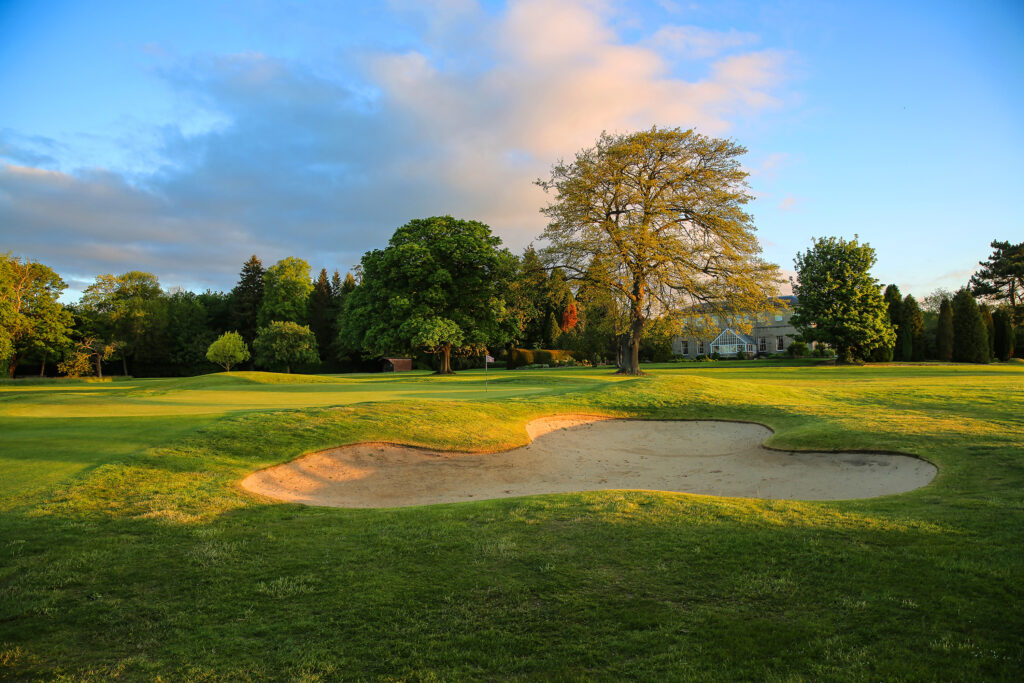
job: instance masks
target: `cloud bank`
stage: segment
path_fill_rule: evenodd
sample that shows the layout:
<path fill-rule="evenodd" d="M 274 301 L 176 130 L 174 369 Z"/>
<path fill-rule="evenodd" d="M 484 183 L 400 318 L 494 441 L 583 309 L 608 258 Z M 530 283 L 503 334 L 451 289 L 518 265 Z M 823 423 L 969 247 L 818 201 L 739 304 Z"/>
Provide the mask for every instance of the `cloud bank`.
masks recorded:
<path fill-rule="evenodd" d="M 716 33 L 689 26 L 665 27 L 644 39 L 628 43 L 615 31 L 610 9 L 583 2 L 550 3 L 527 0 L 510 3 L 498 16 L 487 15 L 476 4 L 445 2 L 403 13 L 407 20 L 420 22 L 422 45 L 400 51 L 378 51 L 345 57 L 346 78 L 327 76 L 321 69 L 263 53 L 196 55 L 165 65 L 158 75 L 182 100 L 193 102 L 220 124 L 191 135 L 174 126 L 158 130 L 160 167 L 143 175 L 108 168 L 55 170 L 61 144 L 54 141 L 32 141 L 30 130 L 0 136 L 0 223 L 6 248 L 47 263 L 71 279 L 131 269 L 152 270 L 166 286 L 230 288 L 241 262 L 254 251 L 269 263 L 290 254 L 344 272 L 367 249 L 383 246 L 394 229 L 412 218 L 445 213 L 485 221 L 514 249 L 520 249 L 542 231 L 544 195 L 531 181 L 546 175 L 553 162 L 593 143 L 601 131 L 623 132 L 657 126 L 695 127 L 705 134 L 728 135 L 736 121 L 779 107 L 787 64 L 782 52 L 756 48 L 758 37 L 735 32 Z M 678 75 L 682 62 L 703 67 L 704 77 L 687 79 Z"/>

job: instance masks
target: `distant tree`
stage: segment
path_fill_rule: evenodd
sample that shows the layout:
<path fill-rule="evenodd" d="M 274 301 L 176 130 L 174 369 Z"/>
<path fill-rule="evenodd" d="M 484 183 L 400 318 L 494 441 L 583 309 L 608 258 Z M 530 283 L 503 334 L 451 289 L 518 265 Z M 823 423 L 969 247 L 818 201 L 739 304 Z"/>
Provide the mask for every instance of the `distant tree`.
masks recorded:
<path fill-rule="evenodd" d="M 231 293 L 231 319 L 234 328 L 238 330 L 247 344 L 251 344 L 255 338 L 259 325 L 259 314 L 263 304 L 265 287 L 264 282 L 265 270 L 260 259 L 254 254 L 243 264 L 238 282 Z"/>
<path fill-rule="evenodd" d="M 916 300 L 912 295 L 908 294 L 904 299 L 901 312 L 902 318 L 901 326 L 904 331 L 902 338 L 902 345 L 898 348 L 900 352 L 900 359 L 904 361 L 919 361 L 924 360 L 927 350 L 927 346 L 924 328 L 924 316 Z"/>
<path fill-rule="evenodd" d="M 940 303 L 939 313 L 936 334 L 936 345 L 938 358 L 939 360 L 948 362 L 953 360 L 954 339 L 953 310 L 951 302 L 949 298 L 943 298 Z"/>
<path fill-rule="evenodd" d="M 266 327 L 271 321 L 289 321 L 304 325 L 308 320 L 308 299 L 313 287 L 310 277 L 310 265 L 304 260 L 288 256 L 267 269 L 264 275 L 264 299 L 258 318 L 261 327 Z"/>
<path fill-rule="evenodd" d="M 994 354 L 997 359 L 1004 362 L 1013 356 L 1015 345 L 1015 337 L 1013 328 L 1012 313 L 1010 309 L 1006 308 L 999 308 L 993 313 L 994 333 Z"/>
<path fill-rule="evenodd" d="M 795 262 L 797 274 L 793 290 L 799 301 L 791 320 L 804 342 L 823 342 L 834 348 L 840 361 L 845 363 L 866 359 L 872 348 L 894 345 L 895 334 L 888 320 L 888 310 L 879 285 L 869 272 L 876 260 L 874 250 L 867 244 L 860 244 L 857 239 L 847 241 L 842 238 L 816 238 L 812 247 L 805 252 L 798 253 Z"/>
<path fill-rule="evenodd" d="M 887 307 L 887 320 L 894 328 L 896 335 L 893 345 L 882 345 L 871 350 L 871 360 L 875 362 L 888 362 L 900 358 L 902 342 L 899 328 L 902 321 L 902 296 L 896 284 L 891 284 L 885 287 L 883 296 Z"/>
<path fill-rule="evenodd" d="M 639 351 L 647 321 L 662 317 L 682 326 L 684 319 L 680 314 L 699 305 L 708 317 L 728 318 L 737 329 L 750 328 L 750 318 L 778 309 L 775 293 L 779 284 L 777 267 L 762 260 L 751 216 L 743 208 L 752 197 L 746 190 L 746 173 L 739 159 L 746 149 L 728 140 L 705 137 L 687 129 L 654 129 L 623 135 L 602 134 L 595 146 L 578 152 L 573 163 L 560 162 L 552 168 L 550 180 L 537 182 L 546 191 L 555 191 L 554 200 L 541 211 L 550 219 L 542 237 L 549 243 L 543 253 L 546 263 L 563 267 L 573 278 L 579 278 L 596 258 L 605 263 L 599 286 L 628 302 L 629 327 L 621 373 L 640 374 Z"/>
<path fill-rule="evenodd" d="M 568 301 L 562 314 L 561 325 L 561 329 L 562 333 L 567 333 L 575 329 L 579 320 L 578 309 L 575 299 L 570 296 Z"/>
<path fill-rule="evenodd" d="M 339 335 L 340 347 L 374 356 L 418 350 L 436 354 L 440 361 L 439 374 L 452 374 L 450 355 L 479 355 L 491 344 L 503 344 L 512 336 L 514 320 L 508 308 L 509 282 L 515 270 L 516 258 L 500 246 L 501 240 L 491 234 L 489 227 L 481 223 L 444 216 L 413 220 L 396 230 L 385 249 L 366 252 L 361 261 L 362 277 L 360 285 L 347 297 Z"/>
<path fill-rule="evenodd" d="M 321 269 L 320 273 L 313 286 L 313 290 L 309 297 L 309 326 L 317 339 L 318 347 L 325 361 L 329 349 L 336 335 L 336 327 L 337 315 L 330 281 L 328 278 L 326 269 Z"/>
<path fill-rule="evenodd" d="M 84 290 L 81 302 L 84 312 L 91 320 L 91 329 L 109 344 L 115 344 L 121 358 L 123 374 L 128 376 L 128 358 L 139 352 L 141 339 L 154 322 L 153 310 L 162 293 L 157 277 L 150 273 L 139 271 L 130 271 L 120 275 L 107 274 L 98 276 L 95 282 Z"/>
<path fill-rule="evenodd" d="M 1013 313 L 1015 324 L 1024 324 L 1024 242 L 1013 244 L 1008 241 L 996 241 L 990 243 L 994 251 L 987 261 L 978 263 L 981 267 L 972 277 L 969 284 L 971 291 L 975 296 L 997 302 L 1006 301 Z"/>
<path fill-rule="evenodd" d="M 943 300 L 951 300 L 954 293 L 944 288 L 937 288 L 923 298 L 920 304 L 921 310 L 938 315 Z"/>
<path fill-rule="evenodd" d="M 954 296 L 952 303 L 953 344 L 953 360 L 958 362 L 987 363 L 990 359 L 986 329 L 980 311 L 974 298 L 969 289 L 961 288 Z"/>
<path fill-rule="evenodd" d="M 225 371 L 230 372 L 232 366 L 236 365 L 250 358 L 249 350 L 240 334 L 236 332 L 227 332 L 209 345 L 205 357 L 210 361 L 224 367 Z"/>
<path fill-rule="evenodd" d="M 259 329 L 254 345 L 256 361 L 260 367 L 275 368 L 284 367 L 289 374 L 292 366 L 303 364 L 313 364 L 319 362 L 316 339 L 309 327 L 290 321 L 273 321 L 268 325 Z"/>
<path fill-rule="evenodd" d="M 548 274 L 546 268 L 531 244 L 525 250 L 517 265 L 517 271 L 510 284 L 510 297 L 509 306 L 516 319 L 516 332 L 513 337 L 514 343 L 527 348 L 542 348 L 545 344 L 545 336 L 549 333 L 545 328 L 547 309 Z"/>
<path fill-rule="evenodd" d="M 7 374 L 13 378 L 19 363 L 28 353 L 54 354 L 71 343 L 69 336 L 73 322 L 72 315 L 57 301 L 67 285 L 51 268 L 37 262 L 19 259 L 7 254 L 0 254 L 0 360 L 7 359 Z"/>
<path fill-rule="evenodd" d="M 985 328 L 988 350 L 988 357 L 989 361 L 994 360 L 996 356 L 994 346 L 994 322 L 992 313 L 990 308 L 986 303 L 981 303 L 978 307 Z"/>
<path fill-rule="evenodd" d="M 207 346 L 216 338 L 217 332 L 210 326 L 210 312 L 207 307 L 208 302 L 215 310 L 218 299 L 210 293 L 198 294 L 183 290 L 175 290 L 154 301 L 151 312 L 152 320 L 141 340 L 134 362 L 133 374 L 189 375 L 208 370 L 206 355 Z"/>
<path fill-rule="evenodd" d="M 71 377 L 78 377 L 89 374 L 91 367 L 95 369 L 96 376 L 102 379 L 102 361 L 107 360 L 117 351 L 117 343 L 108 341 L 87 334 L 81 336 L 65 359 L 58 363 L 58 372 Z"/>

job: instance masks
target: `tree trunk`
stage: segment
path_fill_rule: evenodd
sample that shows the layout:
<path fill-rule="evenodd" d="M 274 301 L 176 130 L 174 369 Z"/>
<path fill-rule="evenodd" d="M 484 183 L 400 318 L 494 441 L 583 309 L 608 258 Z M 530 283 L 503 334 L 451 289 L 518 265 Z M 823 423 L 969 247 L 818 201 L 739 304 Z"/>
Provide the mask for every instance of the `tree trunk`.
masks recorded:
<path fill-rule="evenodd" d="M 11 357 L 8 368 L 8 373 L 9 377 L 13 379 L 15 376 L 16 369 L 19 363 L 19 359 L 16 355 Z"/>
<path fill-rule="evenodd" d="M 128 372 L 126 358 L 126 354 L 122 353 L 123 376 L 127 377 L 128 376 Z"/>
<path fill-rule="evenodd" d="M 290 364 L 286 364 L 286 373 L 289 374 L 290 374 Z"/>
<path fill-rule="evenodd" d="M 451 370 L 450 357 L 451 350 L 450 346 L 445 346 L 441 351 L 440 359 L 441 361 L 441 368 L 434 374 L 456 374 Z"/>
<path fill-rule="evenodd" d="M 42 359 L 41 367 L 40 372 L 40 377 L 45 377 L 46 358 L 45 354 Z"/>
<path fill-rule="evenodd" d="M 101 379 L 103 378 L 102 371 L 102 354 L 99 353 L 95 354 L 96 359 L 96 363 L 97 377 Z"/>
<path fill-rule="evenodd" d="M 644 374 L 639 367 L 639 349 L 644 321 L 643 317 L 635 317 L 632 323 L 630 333 L 625 336 L 625 347 L 623 350 L 623 359 L 620 367 L 619 374 L 633 375 L 642 375 Z"/>

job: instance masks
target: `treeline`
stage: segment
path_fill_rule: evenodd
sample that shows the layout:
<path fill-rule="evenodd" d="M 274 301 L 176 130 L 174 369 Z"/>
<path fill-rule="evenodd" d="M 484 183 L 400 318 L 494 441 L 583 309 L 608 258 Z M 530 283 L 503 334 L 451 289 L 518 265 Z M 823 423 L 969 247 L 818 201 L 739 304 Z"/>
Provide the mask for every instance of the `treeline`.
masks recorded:
<path fill-rule="evenodd" d="M 214 372 L 220 367 L 315 372 L 376 371 L 381 361 L 345 339 L 345 328 L 365 331 L 374 321 L 345 326 L 346 317 L 367 310 L 345 304 L 360 286 L 353 274 L 321 269 L 315 278 L 307 261 L 289 256 L 266 269 L 255 254 L 243 264 L 235 287 L 230 292 L 164 290 L 154 274 L 136 271 L 98 276 L 74 305 L 58 302 L 67 285 L 49 266 L 0 254 L 0 359 L 5 359 L 7 375 L 95 375 L 176 376 Z M 955 293 L 938 291 L 919 302 L 911 295 L 903 296 L 895 284 L 884 289 L 888 320 L 895 332 L 895 342 L 873 350 L 870 359 L 879 362 L 932 360 L 983 363 L 1024 354 L 1024 277 L 1024 246 L 993 241 L 994 252 L 966 286 Z M 576 361 L 597 365 L 620 360 L 628 321 L 622 303 L 602 285 L 599 259 L 571 282 L 561 269 L 547 266 L 531 247 L 501 274 L 505 302 L 514 324 L 479 346 L 500 354 L 510 348 L 567 350 Z M 639 353 L 642 360 L 671 360 L 672 326 L 667 318 L 649 320 Z M 451 358 L 452 370 L 479 366 L 483 360 L 478 353 Z M 415 357 L 418 368 L 438 368 L 435 356 L 421 349 Z"/>

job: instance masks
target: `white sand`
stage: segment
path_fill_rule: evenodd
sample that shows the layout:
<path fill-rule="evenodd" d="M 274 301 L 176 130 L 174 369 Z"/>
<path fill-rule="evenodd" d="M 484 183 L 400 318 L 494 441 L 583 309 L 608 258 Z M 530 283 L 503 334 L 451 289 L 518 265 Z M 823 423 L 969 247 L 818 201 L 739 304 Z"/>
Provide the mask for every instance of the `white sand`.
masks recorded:
<path fill-rule="evenodd" d="M 500 453 L 472 454 L 427 450 L 381 443 L 357 444 L 311 454 L 291 462 L 253 473 L 241 482 L 244 489 L 275 499 L 314 505 L 344 507 L 392 507 L 589 490 L 638 489 L 771 499 L 833 500 L 863 498 L 902 493 L 928 484 L 938 472 L 933 465 L 917 458 L 892 454 L 788 452 L 769 450 L 760 445 L 773 432 L 758 424 L 709 421 L 652 421 L 611 419 L 587 416 L 558 416 L 533 421 L 527 425 L 532 444 Z"/>

